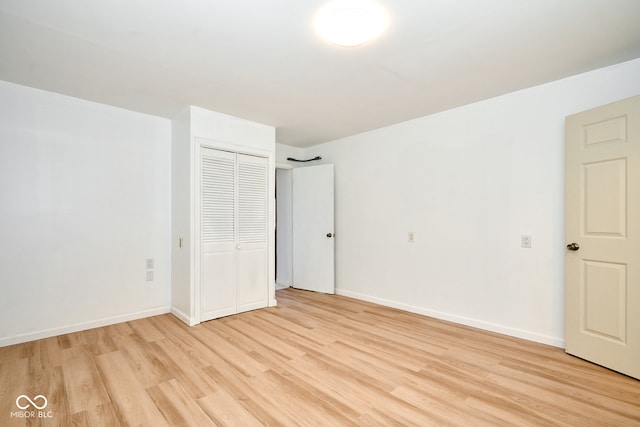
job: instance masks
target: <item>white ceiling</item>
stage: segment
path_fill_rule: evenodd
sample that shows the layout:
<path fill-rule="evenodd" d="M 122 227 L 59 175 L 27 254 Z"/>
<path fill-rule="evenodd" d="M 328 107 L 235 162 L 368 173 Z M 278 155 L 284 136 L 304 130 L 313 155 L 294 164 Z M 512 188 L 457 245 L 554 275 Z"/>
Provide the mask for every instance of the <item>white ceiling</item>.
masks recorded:
<path fill-rule="evenodd" d="M 168 118 L 189 104 L 275 126 L 278 142 L 303 147 L 366 131 L 616 63 L 640 57 L 640 0 L 379 0 L 390 13 L 391 26 L 380 39 L 357 48 L 339 48 L 328 44 L 314 34 L 312 23 L 315 12 L 326 2 L 313 0 L 0 0 L 0 79 Z"/>

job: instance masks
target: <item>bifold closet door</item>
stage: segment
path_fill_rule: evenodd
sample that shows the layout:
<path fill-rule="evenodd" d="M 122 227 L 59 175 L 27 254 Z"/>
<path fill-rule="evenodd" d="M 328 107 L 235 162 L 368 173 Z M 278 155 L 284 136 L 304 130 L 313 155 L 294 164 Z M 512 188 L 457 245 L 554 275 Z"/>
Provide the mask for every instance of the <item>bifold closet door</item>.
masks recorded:
<path fill-rule="evenodd" d="M 267 158 L 203 148 L 201 158 L 201 321 L 207 320 L 267 306 L 268 302 L 267 235 Z"/>
<path fill-rule="evenodd" d="M 267 158 L 237 154 L 237 182 L 238 186 L 237 197 L 237 250 L 236 254 L 237 266 L 237 313 L 268 306 L 267 231 Z"/>
<path fill-rule="evenodd" d="M 236 165 L 236 153 L 203 148 L 201 158 L 201 264 L 200 273 L 201 293 L 201 321 L 204 321 L 236 313 Z"/>

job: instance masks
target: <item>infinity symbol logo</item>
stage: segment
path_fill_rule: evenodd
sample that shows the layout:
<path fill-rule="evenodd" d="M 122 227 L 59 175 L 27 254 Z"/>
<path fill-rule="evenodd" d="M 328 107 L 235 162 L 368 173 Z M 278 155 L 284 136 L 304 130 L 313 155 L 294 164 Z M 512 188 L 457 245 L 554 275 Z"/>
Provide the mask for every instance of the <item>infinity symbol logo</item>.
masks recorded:
<path fill-rule="evenodd" d="M 27 409 L 31 405 L 35 407 L 36 409 L 41 410 L 47 406 L 48 402 L 46 397 L 42 395 L 37 395 L 32 399 L 25 395 L 21 395 L 16 398 L 16 406 L 23 410 Z M 35 401 L 39 400 L 40 399 L 44 402 L 40 407 Z M 25 400 L 29 403 L 23 404 L 22 406 L 20 402 Z"/>

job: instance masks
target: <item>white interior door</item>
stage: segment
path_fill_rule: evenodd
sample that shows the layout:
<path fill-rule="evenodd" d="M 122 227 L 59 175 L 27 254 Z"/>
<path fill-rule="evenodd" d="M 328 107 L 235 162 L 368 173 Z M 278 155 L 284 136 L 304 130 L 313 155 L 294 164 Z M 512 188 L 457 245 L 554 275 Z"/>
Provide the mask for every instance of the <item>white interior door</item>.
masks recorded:
<path fill-rule="evenodd" d="M 200 185 L 201 189 L 200 212 L 201 241 L 200 274 L 200 320 L 203 321 L 268 306 L 268 163 L 266 158 L 240 154 L 203 147 L 201 151 Z"/>
<path fill-rule="evenodd" d="M 293 226 L 293 287 L 308 290 L 332 294 L 335 292 L 334 281 L 334 169 L 332 164 L 297 168 L 293 169 L 293 198 L 292 202 Z"/>
<path fill-rule="evenodd" d="M 566 352 L 631 376 L 640 379 L 640 95 L 568 117 L 566 121 L 566 238 L 567 243 L 566 268 Z"/>
<path fill-rule="evenodd" d="M 238 205 L 237 216 L 238 233 L 236 249 L 237 263 L 237 313 L 259 308 L 266 307 L 268 303 L 268 281 L 267 258 L 268 251 L 267 202 L 267 158 L 237 154 L 237 182 L 238 188 L 237 201 Z"/>
<path fill-rule="evenodd" d="M 201 254 L 200 284 L 201 291 L 200 302 L 201 322 L 236 313 L 236 202 L 235 153 L 203 148 L 201 155 L 200 179 L 201 193 L 200 225 L 201 231 Z"/>

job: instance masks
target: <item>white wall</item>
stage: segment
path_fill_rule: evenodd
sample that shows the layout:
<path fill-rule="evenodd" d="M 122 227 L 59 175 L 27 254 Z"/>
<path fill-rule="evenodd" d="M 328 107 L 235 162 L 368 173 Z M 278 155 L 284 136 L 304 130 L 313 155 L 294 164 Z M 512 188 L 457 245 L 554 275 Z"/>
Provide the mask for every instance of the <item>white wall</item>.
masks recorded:
<path fill-rule="evenodd" d="M 336 209 L 336 284 L 338 293 L 563 347 L 564 339 L 564 119 L 567 115 L 640 93 L 640 63 L 640 59 L 484 101 L 370 132 L 305 149 L 305 157 L 321 155 L 324 163 L 335 163 Z M 520 234 L 532 234 L 533 247 L 527 250 L 520 247 Z M 415 232 L 415 243 L 408 243 L 408 231 Z"/>
<path fill-rule="evenodd" d="M 289 166 L 296 167 L 300 165 L 300 163 L 286 160 L 288 157 L 299 159 L 299 160 L 304 158 L 304 149 L 302 148 L 290 146 L 283 144 L 278 143 L 276 146 L 276 162 L 280 164 Z"/>
<path fill-rule="evenodd" d="M 172 120 L 171 181 L 172 203 L 171 219 L 172 223 L 171 250 L 172 263 L 171 276 L 171 307 L 172 313 L 187 323 L 192 324 L 191 314 L 195 309 L 193 305 L 191 263 L 192 230 L 191 226 L 192 198 L 191 190 L 192 180 L 192 161 L 191 108 L 186 108 Z"/>
<path fill-rule="evenodd" d="M 170 153 L 171 123 L 167 120 L 0 81 L 0 346 L 160 313 L 167 312 L 170 304 Z M 145 258 L 155 259 L 155 279 L 152 283 L 145 280 Z"/>

